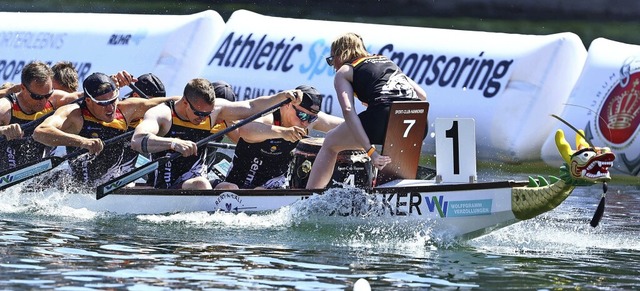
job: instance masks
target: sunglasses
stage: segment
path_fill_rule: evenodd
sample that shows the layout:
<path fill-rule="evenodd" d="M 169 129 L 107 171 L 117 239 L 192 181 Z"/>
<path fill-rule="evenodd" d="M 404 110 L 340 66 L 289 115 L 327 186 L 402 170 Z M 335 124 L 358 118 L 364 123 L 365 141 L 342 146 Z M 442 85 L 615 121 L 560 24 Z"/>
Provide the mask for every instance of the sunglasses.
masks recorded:
<path fill-rule="evenodd" d="M 95 103 L 100 106 L 107 106 L 113 104 L 118 100 L 119 94 L 119 90 L 117 89 L 113 91 L 116 93 L 113 95 L 115 96 L 110 99 L 106 100 L 98 100 L 96 99 L 92 96 L 88 94 L 87 94 L 90 99 Z"/>
<path fill-rule="evenodd" d="M 42 95 L 36 94 L 31 91 L 28 87 L 24 86 L 26 90 L 30 93 L 30 97 L 35 100 L 40 100 L 49 98 L 53 93 L 54 92 L 53 88 L 49 93 Z"/>
<path fill-rule="evenodd" d="M 200 111 L 195 108 L 189 100 L 189 99 L 185 97 L 185 98 L 191 109 L 196 116 L 202 117 L 206 117 L 210 116 L 210 115 L 212 111 L 204 112 L 206 111 Z"/>
<path fill-rule="evenodd" d="M 293 108 L 295 109 L 297 117 L 300 121 L 304 122 L 306 121 L 310 123 L 314 122 L 319 117 L 316 115 L 310 114 L 302 111 L 298 109 L 294 106 Z"/>
<path fill-rule="evenodd" d="M 329 56 L 331 57 L 327 57 L 326 60 L 326 61 L 329 66 L 333 66 L 334 56 Z"/>

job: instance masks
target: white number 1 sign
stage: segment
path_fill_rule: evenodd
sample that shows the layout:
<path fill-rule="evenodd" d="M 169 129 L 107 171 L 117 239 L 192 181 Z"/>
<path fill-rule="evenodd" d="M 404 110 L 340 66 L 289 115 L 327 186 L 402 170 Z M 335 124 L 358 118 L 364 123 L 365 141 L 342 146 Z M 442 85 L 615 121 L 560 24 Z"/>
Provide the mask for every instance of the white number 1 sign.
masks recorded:
<path fill-rule="evenodd" d="M 475 121 L 470 118 L 437 118 L 435 122 L 436 146 L 436 162 L 437 182 L 475 182 L 477 178 L 476 169 L 476 152 L 475 129 Z"/>

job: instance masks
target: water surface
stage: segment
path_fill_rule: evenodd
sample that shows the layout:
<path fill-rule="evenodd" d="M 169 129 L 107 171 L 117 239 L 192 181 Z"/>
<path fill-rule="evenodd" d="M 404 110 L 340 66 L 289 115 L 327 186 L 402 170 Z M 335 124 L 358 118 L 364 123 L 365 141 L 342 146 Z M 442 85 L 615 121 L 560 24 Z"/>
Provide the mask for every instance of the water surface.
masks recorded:
<path fill-rule="evenodd" d="M 0 288 L 13 289 L 103 290 L 108 289 L 151 290 L 195 289 L 277 289 L 332 290 L 351 289 L 356 279 L 365 278 L 374 290 L 412 289 L 479 290 L 510 289 L 514 290 L 589 289 L 615 290 L 640 288 L 640 225 L 640 188 L 612 184 L 608 190 L 605 215 L 597 228 L 588 225 L 602 193 L 601 187 L 578 188 L 559 208 L 531 220 L 524 221 L 475 239 L 460 241 L 430 229 L 428 224 L 410 224 L 366 218 L 322 217 L 305 217 L 302 210 L 292 206 L 273 213 L 256 215 L 221 213 L 185 213 L 158 215 L 115 215 L 71 208 L 60 202 L 63 195 L 78 195 L 59 193 L 45 200 L 40 197 L 31 201 L 22 194 L 6 190 L 0 201 Z"/>

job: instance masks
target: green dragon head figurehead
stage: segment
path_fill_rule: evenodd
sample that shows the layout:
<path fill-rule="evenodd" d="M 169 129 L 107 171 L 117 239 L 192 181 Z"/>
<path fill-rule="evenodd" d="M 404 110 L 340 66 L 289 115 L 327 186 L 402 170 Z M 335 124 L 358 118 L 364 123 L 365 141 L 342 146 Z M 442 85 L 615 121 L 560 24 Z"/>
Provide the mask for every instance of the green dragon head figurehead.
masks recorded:
<path fill-rule="evenodd" d="M 576 150 L 573 150 L 565 138 L 564 132 L 560 129 L 557 129 L 555 136 L 556 145 L 562 157 L 566 164 L 572 179 L 578 181 L 582 181 L 594 183 L 599 182 L 605 182 L 611 180 L 609 169 L 613 164 L 615 156 L 608 147 L 590 147 L 584 138 L 584 133 L 581 129 L 576 136 Z"/>

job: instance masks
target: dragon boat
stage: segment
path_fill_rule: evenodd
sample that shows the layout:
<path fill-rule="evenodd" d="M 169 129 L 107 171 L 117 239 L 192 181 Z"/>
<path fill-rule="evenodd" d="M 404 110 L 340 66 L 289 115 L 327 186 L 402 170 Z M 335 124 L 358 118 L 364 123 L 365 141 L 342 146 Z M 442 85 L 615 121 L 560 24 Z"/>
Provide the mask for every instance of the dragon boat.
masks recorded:
<path fill-rule="evenodd" d="M 434 178 L 418 180 L 418 164 L 427 121 L 428 102 L 393 102 L 381 154 L 391 156 L 392 162 L 376 175 L 361 174 L 373 169 L 366 153 L 350 150 L 342 164 L 339 157 L 332 179 L 343 187 L 323 189 L 302 189 L 307 181 L 293 181 L 293 177 L 308 175 L 315 155 L 305 146 L 314 145 L 301 140 L 295 151 L 299 151 L 290 166 L 288 176 L 289 187 L 284 189 L 206 190 L 185 190 L 155 189 L 147 187 L 125 187 L 120 183 L 107 182 L 96 189 L 96 196 L 85 194 L 66 194 L 62 203 L 73 208 L 84 208 L 94 211 L 121 214 L 162 214 L 184 212 L 268 213 L 294 207 L 298 209 L 318 209 L 310 214 L 334 217 L 377 217 L 404 222 L 428 222 L 456 237 L 467 238 L 476 237 L 520 221 L 530 219 L 552 210 L 561 204 L 577 186 L 589 186 L 598 183 L 605 185 L 611 179 L 609 171 L 616 157 L 608 147 L 596 147 L 587 141 L 583 132 L 567 124 L 576 132 L 575 149 L 567 142 L 563 131 L 559 128 L 554 136 L 557 148 L 564 161 L 558 176 L 529 178 L 527 182 L 510 180 L 486 182 L 477 182 L 475 170 L 475 126 L 472 119 L 436 119 L 435 126 L 436 150 L 436 168 Z M 604 209 L 604 195 L 599 208 Z"/>
<path fill-rule="evenodd" d="M 152 214 L 201 211 L 212 212 L 218 211 L 236 213 L 263 213 L 306 203 L 315 203 L 324 198 L 335 203 L 322 215 L 335 216 L 383 216 L 392 219 L 422 221 L 431 220 L 434 224 L 445 229 L 456 237 L 470 238 L 480 236 L 496 229 L 524 220 L 530 219 L 552 210 L 561 204 L 577 186 L 587 186 L 611 180 L 609 170 L 616 156 L 607 148 L 589 147 L 581 136 L 577 134 L 575 151 L 566 140 L 561 129 L 556 134 L 556 144 L 565 162 L 557 176 L 531 178 L 527 181 L 509 181 L 458 183 L 437 182 L 438 180 L 397 179 L 375 187 L 365 188 L 344 188 L 309 190 L 304 189 L 248 190 L 223 191 L 215 190 L 178 190 L 154 189 L 137 187 L 120 189 L 99 199 L 84 195 L 69 195 L 68 206 L 118 213 Z"/>

